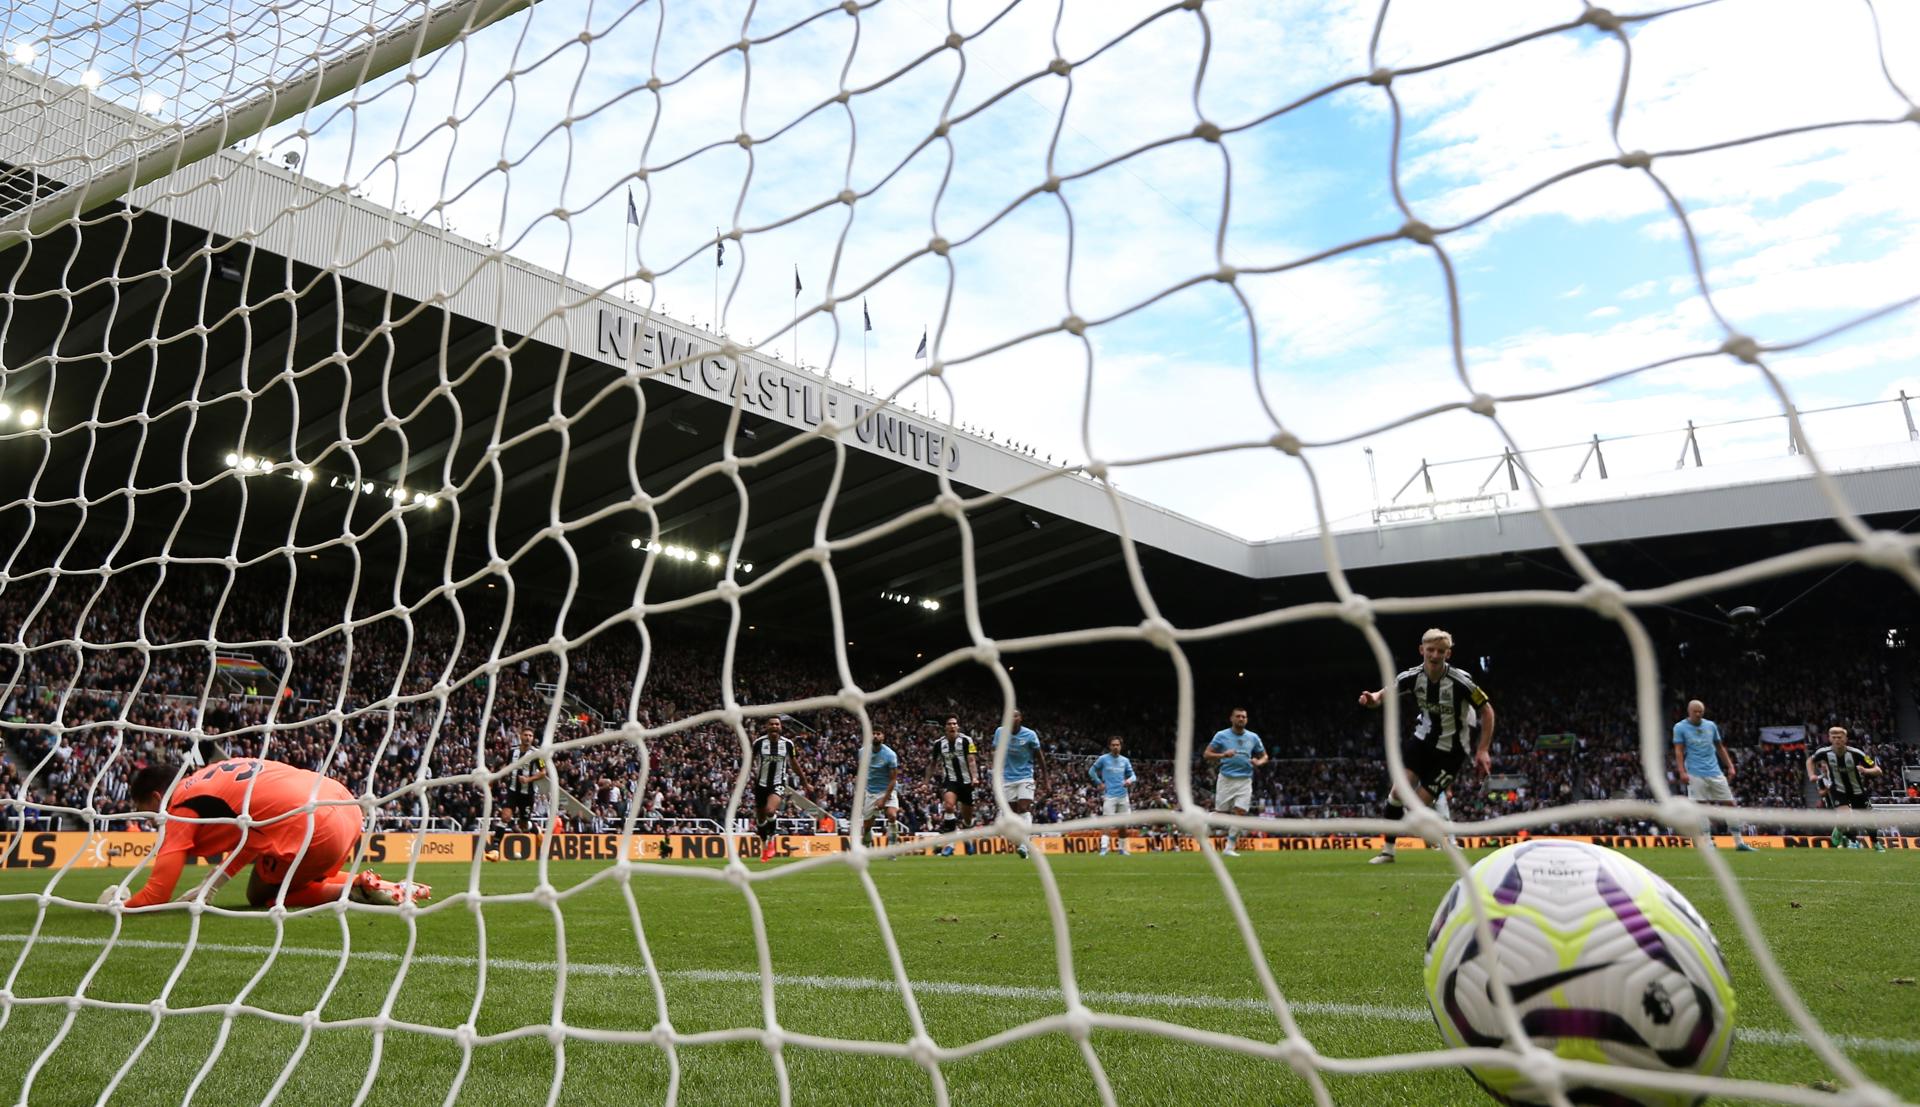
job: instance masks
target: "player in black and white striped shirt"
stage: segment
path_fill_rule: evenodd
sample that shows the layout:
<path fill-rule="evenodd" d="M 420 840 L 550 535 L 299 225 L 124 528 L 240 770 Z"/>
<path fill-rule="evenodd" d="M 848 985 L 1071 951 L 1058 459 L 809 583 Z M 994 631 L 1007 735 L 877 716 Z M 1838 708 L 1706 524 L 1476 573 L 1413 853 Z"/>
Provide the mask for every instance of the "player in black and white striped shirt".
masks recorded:
<path fill-rule="evenodd" d="M 947 716 L 944 733 L 933 740 L 929 777 L 936 774 L 943 783 L 941 834 L 952 832 L 960 825 L 972 826 L 974 817 L 973 789 L 978 776 L 977 750 L 974 740 L 962 732 L 957 716 Z M 940 856 L 952 856 L 954 847 L 950 844 L 940 851 Z M 970 841 L 965 848 L 970 855 L 973 849 Z"/>
<path fill-rule="evenodd" d="M 1871 810 L 1868 781 L 1882 775 L 1884 771 L 1864 750 L 1850 748 L 1848 728 L 1833 725 L 1828 732 L 1829 746 L 1816 751 L 1806 759 L 1809 780 L 1818 784 L 1822 795 L 1832 809 L 1850 808 L 1860 810 Z M 1868 827 L 1874 848 L 1885 852 L 1878 826 Z M 1846 837 L 1843 827 L 1837 825 L 1831 837 L 1835 846 L 1840 846 Z"/>
<path fill-rule="evenodd" d="M 1360 706 L 1380 709 L 1389 693 L 1398 696 L 1411 732 L 1400 745 L 1408 785 L 1443 818 L 1451 818 L 1445 797 L 1459 771 L 1469 763 L 1480 776 L 1490 772 L 1490 748 L 1496 715 L 1486 693 L 1463 671 L 1450 663 L 1454 642 L 1449 632 L 1436 628 L 1424 632 L 1420 647 L 1423 663 L 1400 673 L 1392 686 L 1359 694 Z M 1405 817 L 1399 794 L 1390 786 L 1384 817 L 1395 820 Z M 1388 832 L 1382 850 L 1369 863 L 1390 863 L 1395 860 L 1396 836 Z"/>
<path fill-rule="evenodd" d="M 783 723 L 779 717 L 766 719 L 762 736 L 753 743 L 754 763 L 753 777 L 757 832 L 764 841 L 760 859 L 763 863 L 772 861 L 776 848 L 776 822 L 787 788 L 801 779 L 795 764 L 796 743 L 783 735 Z"/>

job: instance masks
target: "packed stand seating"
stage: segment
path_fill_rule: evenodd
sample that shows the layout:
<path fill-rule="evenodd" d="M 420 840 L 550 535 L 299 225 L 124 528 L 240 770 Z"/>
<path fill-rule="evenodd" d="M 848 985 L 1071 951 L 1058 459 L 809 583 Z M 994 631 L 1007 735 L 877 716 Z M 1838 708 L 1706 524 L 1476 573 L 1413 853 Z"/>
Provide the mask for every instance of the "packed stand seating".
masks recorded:
<path fill-rule="evenodd" d="M 518 611 L 510 634 L 495 629 L 505 609 L 493 594 L 436 600 L 402 618 L 362 600 L 347 620 L 347 595 L 329 582 L 301 578 L 298 594 L 205 566 L 121 569 L 103 589 L 97 577 L 17 577 L 0 590 L 0 710 L 8 756 L 0 761 L 0 785 L 14 802 L 0 810 L 0 829 L 84 825 L 84 810 L 107 816 L 127 810 L 126 780 L 157 757 L 263 755 L 326 772 L 377 798 L 381 826 L 473 830 L 493 821 L 520 828 L 617 829 L 631 816 L 643 830 L 719 824 L 738 776 L 742 739 L 724 722 L 684 723 L 720 707 L 721 642 L 690 632 L 650 651 L 640 692 L 641 638 L 624 624 L 559 655 L 550 648 L 551 614 Z M 1672 780 L 1667 733 L 1691 696 L 1705 699 L 1737 762 L 1736 793 L 1746 806 L 1805 806 L 1804 750 L 1759 744 L 1758 727 L 1803 724 L 1817 743 L 1830 722 L 1853 727 L 1856 743 L 1880 754 L 1892 738 L 1892 697 L 1884 651 L 1834 648 L 1829 641 L 1778 639 L 1767 646 L 1793 658 L 1789 682 L 1740 641 L 1668 651 L 1655 730 L 1662 769 Z M 1498 709 L 1494 772 L 1524 777 L 1525 787 L 1494 792 L 1466 778 L 1453 792 L 1454 818 L 1465 821 L 1583 800 L 1646 796 L 1630 670 L 1621 656 L 1520 650 L 1482 678 Z M 1379 714 L 1355 706 L 1363 672 L 1315 697 L 1282 685 L 1244 700 L 1274 759 L 1256 775 L 1254 813 L 1306 818 L 1378 815 L 1387 784 Z M 1037 822 L 1096 814 L 1101 797 L 1086 768 L 1111 735 L 1122 736 L 1137 771 L 1136 810 L 1174 804 L 1171 697 L 1036 678 L 1022 682 L 1023 708 L 1055 764 L 1034 808 Z M 901 757 L 901 803 L 913 825 L 938 825 L 928 745 L 950 710 L 977 739 L 984 773 L 1001 704 L 997 685 L 976 667 L 959 666 L 868 710 Z M 825 652 L 763 646 L 744 637 L 733 667 L 738 703 L 791 701 L 839 685 Z M 824 807 L 844 813 L 856 780 L 858 719 L 842 711 L 801 713 L 799 765 Z M 1224 718 L 1229 698 L 1210 694 L 1211 716 L 1194 720 L 1196 799 L 1208 804 L 1214 773 L 1196 755 Z M 407 792 L 408 784 L 517 765 L 488 792 L 466 782 Z M 1662 829 L 1636 819 L 1552 825 L 1550 829 L 1648 834 Z M 639 748 L 616 733 L 629 714 L 645 728 L 682 724 Z M 554 744 L 616 731 L 545 761 L 533 756 L 551 723 Z M 1576 733 L 1575 751 L 1535 749 L 1540 733 Z M 546 772 L 575 804 L 553 805 Z M 980 788 L 980 817 L 994 816 L 990 788 Z M 126 646 L 75 648 L 72 639 Z M 563 683 L 558 703 L 541 688 Z"/>

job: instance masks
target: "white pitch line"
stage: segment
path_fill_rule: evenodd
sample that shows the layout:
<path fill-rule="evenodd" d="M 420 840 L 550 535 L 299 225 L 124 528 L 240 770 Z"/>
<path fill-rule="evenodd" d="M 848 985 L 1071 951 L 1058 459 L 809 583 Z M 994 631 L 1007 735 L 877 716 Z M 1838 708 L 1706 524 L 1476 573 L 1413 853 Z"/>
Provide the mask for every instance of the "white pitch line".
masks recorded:
<path fill-rule="evenodd" d="M 1197 994 L 1176 994 L 1088 990 L 1081 995 L 1089 1006 L 1205 1009 L 1270 1015 L 1271 1007 L 1261 999 Z M 966 982 L 913 981 L 914 994 L 1063 1004 L 1058 988 Z M 1432 1020 L 1428 1010 L 1416 1007 L 1357 1003 L 1294 1001 L 1289 1006 L 1297 1016 L 1342 1017 L 1365 1020 L 1424 1023 Z M 776 987 L 898 994 L 892 979 L 842 976 L 774 974 Z M 1836 1034 L 1829 1037 L 1845 1050 L 1920 1055 L 1920 1040 Z M 668 982 L 759 984 L 759 974 L 743 970 L 691 969 L 662 972 Z M 1758 1046 L 1808 1048 L 1799 1032 L 1744 1027 L 1736 1030 L 1739 1042 Z M 646 970 L 638 965 L 569 961 L 568 976 L 646 978 Z M 555 962 L 493 957 L 487 960 L 488 972 L 531 972 L 551 974 L 558 970 Z M 475 958 L 417 952 L 408 961 L 410 965 L 477 969 Z M 271 946 L 202 942 L 192 944 L 196 952 L 262 955 L 271 951 Z M 99 948 L 108 944 L 107 939 L 44 934 L 33 941 L 35 945 Z M 111 943 L 116 948 L 184 952 L 188 943 L 124 938 Z M 342 955 L 339 949 L 282 946 L 276 955 L 336 960 Z M 385 950 L 355 950 L 348 956 L 362 962 L 400 963 L 402 955 Z M 0 943 L 25 943 L 26 935 L 0 933 Z"/>
<path fill-rule="evenodd" d="M 1735 882 L 1743 886 L 1750 883 L 1846 885 L 1853 886 L 1883 886 L 1894 882 L 1890 879 L 1876 880 L 1841 878 L 1818 878 L 1751 876 L 1735 873 Z M 1454 880 L 1458 878 L 1453 871 L 1403 870 L 1392 874 L 1392 880 L 1419 879 L 1437 879 Z M 1314 879 L 1328 876 L 1375 877 L 1379 875 L 1375 870 L 1339 867 L 1311 870 Z M 1718 886 L 1718 878 L 1708 875 L 1676 875 L 1658 874 L 1669 883 L 1690 882 Z M 1203 874 L 1206 879 L 1211 879 L 1211 874 Z"/>

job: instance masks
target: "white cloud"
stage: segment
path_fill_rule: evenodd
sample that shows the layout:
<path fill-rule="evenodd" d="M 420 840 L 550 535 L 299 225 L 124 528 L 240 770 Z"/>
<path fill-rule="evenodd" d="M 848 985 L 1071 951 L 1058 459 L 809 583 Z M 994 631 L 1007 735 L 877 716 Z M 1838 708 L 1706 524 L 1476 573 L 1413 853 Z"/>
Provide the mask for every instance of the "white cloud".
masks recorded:
<path fill-rule="evenodd" d="M 868 282 L 939 235 L 957 244 L 947 259 L 920 255 L 865 294 L 877 324 L 865 371 L 885 391 L 920 369 L 909 355 L 924 325 L 950 360 L 1080 316 L 1126 315 L 1091 331 L 1095 393 L 1082 439 L 1083 346 L 1059 333 L 952 368 L 957 414 L 1065 457 L 1130 457 L 1264 436 L 1272 427 L 1254 386 L 1254 351 L 1273 416 L 1306 438 L 1348 435 L 1468 394 L 1452 363 L 1446 292 L 1431 252 L 1402 241 L 1235 283 L 1250 308 L 1212 282 L 1129 309 L 1218 264 L 1263 268 L 1399 226 L 1389 187 L 1387 94 L 1364 84 L 1214 144 L 1186 137 L 1200 119 L 1236 126 L 1366 67 L 1374 0 L 1303 0 L 1170 11 L 1135 32 L 1154 4 L 954 4 L 952 23 L 970 42 L 945 50 L 948 6 L 913 0 L 862 8 L 856 19 L 816 1 L 613 6 L 549 0 L 416 66 L 416 83 L 387 77 L 306 119 L 304 171 L 421 212 L 441 204 L 454 227 L 586 282 L 615 283 L 636 255 L 662 276 L 642 293 L 674 315 L 711 323 L 716 312 L 711 235 L 739 224 L 751 232 L 729 245 L 718 294 L 731 334 L 764 340 L 791 323 L 793 266 L 807 283 L 802 309 Z M 1471 387 L 1508 395 L 1561 387 L 1719 343 L 1725 337 L 1700 300 L 1666 200 L 1644 174 L 1611 166 L 1564 181 L 1441 243 L 1459 266 Z M 1907 126 L 1830 131 L 1655 162 L 1687 209 L 1718 305 L 1736 327 L 1770 341 L 1801 336 L 1920 290 L 1920 212 L 1910 200 L 1920 158 Z M 1797 124 L 1896 115 L 1907 109 L 1881 76 L 1862 5 L 1818 11 L 1779 0 L 1747 0 L 1635 23 L 1621 141 L 1628 150 L 1690 147 Z M 1609 117 L 1624 69 L 1620 42 L 1586 28 L 1394 81 L 1405 123 L 1398 178 L 1417 216 L 1437 225 L 1476 216 L 1574 164 L 1614 155 Z M 1717 358 L 1501 410 L 1503 425 L 1530 446 L 1646 431 L 1619 460 L 1673 452 L 1672 428 L 1777 408 L 1752 367 Z M 1235 454 L 1125 473 L 1123 487 L 1252 537 L 1311 522 L 1297 462 Z M 1581 3 L 1395 1 L 1382 31 L 1382 65 L 1428 64 L 1581 14 Z M 1911 316 L 1770 363 L 1816 404 L 1877 395 L 1917 374 Z M 1485 419 L 1455 413 L 1372 438 L 1382 483 L 1396 485 L 1421 463 L 1498 451 L 1501 442 Z M 845 379 L 863 374 L 858 303 L 771 343 Z M 1313 453 L 1336 517 L 1372 505 L 1359 443 Z M 1920 89 L 1920 29 L 1910 5 L 1881 5 L 1892 71 Z M 1045 181 L 1178 137 L 1049 193 L 1020 199 Z M 643 232 L 622 256 L 628 185 L 645 211 Z M 1766 434 L 1729 433 L 1719 453 L 1769 449 Z M 1577 300 L 1596 305 L 1576 324 L 1552 324 Z M 1069 78 L 1043 72 L 1055 54 L 1079 62 Z M 844 186 L 863 194 L 851 210 L 832 201 Z M 727 48 L 744 34 L 759 39 L 745 57 Z M 590 9 L 594 43 L 577 41 Z"/>

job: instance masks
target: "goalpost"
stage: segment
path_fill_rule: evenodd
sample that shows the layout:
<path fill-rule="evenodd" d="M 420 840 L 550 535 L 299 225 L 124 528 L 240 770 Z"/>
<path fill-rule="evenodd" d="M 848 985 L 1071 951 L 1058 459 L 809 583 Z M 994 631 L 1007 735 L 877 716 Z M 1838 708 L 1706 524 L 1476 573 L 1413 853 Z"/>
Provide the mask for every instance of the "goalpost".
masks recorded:
<path fill-rule="evenodd" d="M 749 811 L 748 740 L 759 723 L 790 711 L 845 710 L 861 721 L 860 772 L 874 754 L 872 707 L 957 665 L 991 671 L 1006 725 L 1017 700 L 1006 657 L 1079 642 L 1136 641 L 1165 652 L 1181 681 L 1172 809 L 1081 819 L 1050 830 L 1153 826 L 1198 838 L 1281 1036 L 1268 1040 L 1114 1015 L 1082 1000 L 1063 901 L 1043 850 L 1033 854 L 1054 936 L 1065 1010 L 990 1041 L 935 1041 L 868 863 L 929 841 L 835 855 L 750 871 L 730 833 L 724 869 L 621 860 L 620 884 L 660 869 L 738 887 L 750 907 L 764 1019 L 731 1037 L 765 1045 L 787 1101 L 785 1046 L 909 1058 L 946 1102 L 945 1064 L 1046 1032 L 1070 1035 L 1104 1101 L 1116 1101 L 1090 1036 L 1116 1028 L 1255 1055 L 1297 1074 L 1326 1103 L 1326 1074 L 1450 1068 L 1463 1059 L 1449 1050 L 1361 1060 L 1326 1058 L 1299 1026 L 1210 832 L 1443 833 L 1448 826 L 1417 802 L 1408 822 L 1221 817 L 1196 801 L 1189 644 L 1254 629 L 1337 618 L 1364 635 L 1387 683 L 1397 656 L 1374 617 L 1455 610 L 1460 598 L 1371 598 L 1354 592 L 1338 562 L 1315 460 L 1335 444 L 1292 430 L 1267 377 L 1254 281 L 1396 251 L 1432 268 L 1452 398 L 1380 412 L 1375 432 L 1471 414 L 1519 456 L 1510 410 L 1684 365 L 1731 365 L 1764 383 L 1800 444 L 1800 418 L 1772 359 L 1914 311 L 1920 279 L 1807 334 L 1744 329 L 1714 298 L 1713 262 L 1669 169 L 1817 135 L 1920 126 L 1869 0 L 1857 4 L 1863 50 L 1880 61 L 1889 109 L 1644 150 L 1630 141 L 1634 35 L 1702 5 L 1505 15 L 1455 49 L 1388 58 L 1380 43 L 1401 12 L 1302 9 L 1264 31 L 1309 27 L 1350 51 L 1332 77 L 1280 95 L 1281 81 L 1240 83 L 1215 112 L 1206 81 L 1225 53 L 1226 0 L 1188 0 L 1091 21 L 1062 3 L 930 12 L 899 0 L 857 0 L 730 12 L 731 24 L 658 0 L 600 7 L 506 0 L 359 0 L 213 8 L 172 0 L 104 6 L 54 0 L 16 5 L 0 25 L 0 580 L 0 705 L 26 696 L 46 717 L 0 724 L 6 740 L 44 735 L 0 815 L 57 818 L 103 836 L 137 759 L 184 756 L 216 729 L 263 757 L 291 751 L 350 780 L 364 812 L 458 794 L 485 826 L 497 782 L 540 767 L 550 810 L 561 803 L 555 758 L 615 755 L 629 765 L 624 842 L 668 750 L 698 726 L 723 726 L 740 747 L 724 827 Z M 1607 177 L 1657 192 L 1717 338 L 1508 391 L 1475 376 L 1461 256 L 1529 201 Z M 1160 617 L 1116 481 L 1186 460 L 1261 452 L 1307 474 L 1335 599 L 1193 628 Z M 1452 219 L 1428 214 L 1408 177 L 1403 87 L 1571 38 L 1615 52 L 1613 94 L 1595 107 L 1613 150 L 1564 162 Z M 985 632 L 966 509 L 1074 482 L 1099 488 L 1122 546 L 1140 622 L 1002 643 Z M 1669 792 L 1654 651 L 1635 609 L 1817 567 L 1863 564 L 1920 590 L 1913 537 L 1869 528 L 1810 446 L 1801 452 L 1844 540 L 1654 591 L 1626 591 L 1594 568 L 1536 486 L 1540 518 L 1583 584 L 1567 592 L 1475 596 L 1480 606 L 1592 611 L 1618 625 L 1632 649 L 1648 800 L 1583 803 L 1581 817 L 1639 817 L 1702 834 L 1711 810 Z M 779 1024 L 761 898 L 794 874 L 829 864 L 858 874 L 913 1031 L 904 1042 L 806 1036 Z M 1142 454 L 1100 452 L 1089 427 L 1106 365 L 1141 355 L 1125 327 L 1187 294 L 1225 304 L 1258 435 Z M 529 659 L 551 653 L 560 689 L 591 678 L 595 636 L 615 628 L 639 640 L 640 685 L 669 646 L 651 639 L 647 621 L 702 602 L 728 613 L 719 708 L 649 722 L 615 709 L 604 726 L 568 733 L 556 693 L 531 744 L 489 749 Z M 962 549 L 965 648 L 920 661 L 896 686 L 857 687 L 833 559 L 929 519 L 952 521 Z M 1332 245 L 1307 247 L 1246 232 L 1236 213 L 1283 198 L 1247 151 L 1263 127 L 1338 103 L 1368 105 L 1391 139 L 1377 161 L 1394 217 Z M 66 1020 L 26 1073 L 23 1101 L 83 1010 L 112 1007 L 88 991 L 116 944 L 140 941 L 122 907 L 71 894 L 77 855 L 0 904 L 28 926 L 0 982 L 0 1037 L 20 1010 L 63 1006 Z M 1058 420 L 1080 426 L 1081 460 L 967 500 L 940 459 L 1001 444 L 969 429 L 970 371 L 1021 348 L 1078 359 Z M 733 486 L 822 441 L 834 458 L 813 544 L 772 565 L 750 562 L 747 506 L 722 549 L 682 547 L 662 529 L 702 479 Z M 742 604 L 783 576 L 823 577 L 839 682 L 775 704 L 735 700 Z M 1076 236 L 1127 233 L 1095 191 L 1124 177 L 1167 202 L 1203 246 L 1158 270 L 1148 294 L 1108 305 L 1076 266 Z M 906 414 L 942 492 L 914 511 L 829 540 L 827 521 L 851 452 L 871 449 L 872 419 Z M 911 370 L 884 393 L 806 418 L 812 428 L 770 451 L 744 451 L 746 421 L 851 380 L 882 289 L 925 316 Z M 645 563 L 630 603 L 583 633 L 513 626 L 519 589 L 587 590 L 579 543 L 617 523 Z M 1122 150 L 1087 139 L 1070 105 L 1136 78 L 1116 57 L 1177 59 L 1192 94 L 1183 126 L 1131 131 Z M 1710 847 L 1702 852 L 1775 999 L 1857 1104 L 1892 1101 L 1837 1045 L 1772 958 L 1738 879 Z M 997 332 L 960 288 L 1054 251 L 1066 289 L 1056 318 Z M 731 400 L 725 429 L 663 483 L 633 464 L 648 435 L 707 434 L 642 390 L 673 376 Z M 21 966 L 78 911 L 109 928 L 92 970 L 69 996 L 17 994 Z M 634 955 L 658 1014 L 648 1031 L 583 1031 L 554 1021 L 521 1029 L 553 1043 L 557 1098 L 570 1039 L 666 1051 L 680 1048 L 637 904 Z M 501 503 L 515 448 L 552 443 L 546 521 L 507 545 Z M 324 1017 L 268 1011 L 253 991 L 266 968 L 226 1007 L 196 1088 L 247 1019 L 300 1027 L 304 1053 Z M 972 195 L 956 179 L 956 141 L 1008 142 L 999 194 Z M 1639 1086 L 1810 1103 L 1806 1090 L 1719 1078 L 1638 1075 Z M 457 1043 L 465 1081 L 475 1029 L 396 1017 L 397 982 L 367 1030 Z M 301 578 L 321 556 L 348 566 L 345 607 L 317 623 Z M 484 921 L 489 901 L 556 902 L 543 854 L 534 893 L 482 895 L 479 864 L 446 904 Z M 609 412 L 631 422 L 624 472 L 580 443 Z M 571 377 L 574 355 L 596 342 L 628 371 L 590 390 Z M 563 482 L 592 467 L 626 487 L 568 515 Z M 656 576 L 670 560 L 713 567 L 712 584 L 661 599 Z M 270 657 L 237 700 L 217 690 L 220 657 Z M 1713 810 L 1710 816 L 1831 829 L 1832 812 Z M 1510 1060 L 1603 1084 L 1630 1073 L 1517 1052 Z M 845 166 L 839 188 L 791 190 L 791 159 Z M 1042 209 L 1064 229 L 1010 251 L 995 238 Z M 1556 808 L 1497 818 L 1474 829 L 1505 834 L 1569 817 Z M 160 1000 L 116 1084 L 179 1013 Z M 377 697 L 350 695 L 358 664 L 398 665 Z M 536 342 L 564 351 L 551 380 L 514 367 Z M 1028 826 L 1005 814 L 959 837 L 1027 839 Z M 1000 134 L 1007 105 L 1045 116 L 1040 135 Z M 178 980 L 205 920 L 238 913 L 197 899 Z M 83 803 L 41 799 L 54 774 L 76 774 Z M 745 163 L 723 195 L 703 167 L 724 154 Z M 565 580 L 516 568 L 548 544 Z M 279 949 L 290 910 L 273 909 L 260 941 Z M 862 218 L 890 229 L 889 253 L 861 237 Z M 261 1092 L 270 1101 L 292 1081 L 298 1053 Z M 1870 819 L 1912 833 L 1920 817 L 1883 811 Z M 402 595 L 403 572 L 438 578 L 424 594 Z M 389 910 L 409 933 L 433 907 Z M 1474 19 L 1405 15 L 1458 33 Z M 776 294 L 746 284 L 749 264 L 778 284 Z M 228 620 L 272 626 L 235 637 Z M 455 315 L 486 325 L 456 337 Z"/>

